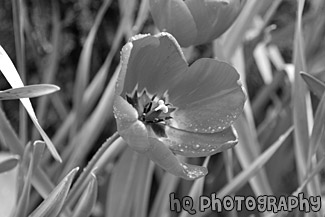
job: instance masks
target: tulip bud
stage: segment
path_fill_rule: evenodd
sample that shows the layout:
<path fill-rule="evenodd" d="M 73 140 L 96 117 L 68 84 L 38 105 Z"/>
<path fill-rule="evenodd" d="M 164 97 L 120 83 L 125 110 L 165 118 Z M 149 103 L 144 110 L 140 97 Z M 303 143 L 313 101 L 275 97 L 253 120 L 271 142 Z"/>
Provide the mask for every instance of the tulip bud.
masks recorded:
<path fill-rule="evenodd" d="M 225 32 L 232 24 L 240 12 L 244 4 L 242 0 L 150 0 L 151 13 L 156 26 L 162 31 L 166 31 L 172 34 L 177 40 L 182 47 L 187 47 L 191 45 L 196 45 L 205 43 L 215 39 Z"/>

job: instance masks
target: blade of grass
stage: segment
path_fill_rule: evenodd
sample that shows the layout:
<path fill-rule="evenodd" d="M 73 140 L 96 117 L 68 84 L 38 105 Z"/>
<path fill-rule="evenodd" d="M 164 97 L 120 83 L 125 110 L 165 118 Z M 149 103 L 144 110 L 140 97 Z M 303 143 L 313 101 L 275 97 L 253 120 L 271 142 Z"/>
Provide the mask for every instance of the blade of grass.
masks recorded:
<path fill-rule="evenodd" d="M 229 149 L 227 150 L 222 153 L 223 157 L 223 159 L 225 166 L 226 174 L 228 182 L 233 179 L 234 173 L 234 164 L 233 149 Z"/>
<path fill-rule="evenodd" d="M 170 210 L 168 206 L 169 204 L 169 200 L 168 202 L 169 195 L 174 192 L 179 181 L 179 177 L 177 177 L 169 173 L 164 173 L 162 180 L 160 184 L 159 189 L 157 193 L 149 215 L 150 217 L 165 216 L 169 216 L 169 210 Z"/>
<path fill-rule="evenodd" d="M 4 49 L 0 46 L 0 69 L 7 80 L 13 88 L 17 88 L 25 86 L 24 85 L 15 67 L 6 53 Z M 42 137 L 46 143 L 49 150 L 55 159 L 60 162 L 62 161 L 61 158 L 52 142 L 39 124 L 35 114 L 34 110 L 30 101 L 28 98 L 23 98 L 25 99 L 20 99 L 21 103 L 23 104 L 34 124 L 40 133 Z"/>
<path fill-rule="evenodd" d="M 25 9 L 24 2 L 22 1 L 16 0 L 12 0 L 13 19 L 14 31 L 15 44 L 16 54 L 17 63 L 18 67 L 18 71 L 20 72 L 20 76 L 23 82 L 25 82 L 26 78 L 25 48 L 24 27 L 25 13 Z M 23 107 L 20 104 L 19 111 L 19 134 L 24 144 L 27 140 L 27 120 L 26 113 Z"/>
<path fill-rule="evenodd" d="M 285 72 L 283 71 L 277 71 L 275 74 L 271 83 L 262 87 L 262 88 L 257 94 L 257 95 L 252 103 L 252 111 L 255 116 L 259 116 L 259 115 L 264 109 L 266 105 L 269 101 L 272 94 L 273 93 L 275 93 L 278 88 L 283 84 L 283 81 L 286 76 Z"/>
<path fill-rule="evenodd" d="M 268 45 L 268 54 L 271 61 L 277 70 L 277 71 L 281 71 L 285 69 L 285 63 L 283 58 L 280 52 L 278 47 L 274 45 L 270 45 L 269 47 Z"/>
<path fill-rule="evenodd" d="M 260 146 L 257 139 L 257 135 L 255 123 L 250 101 L 248 97 L 244 107 L 244 112 L 234 124 L 237 130 L 239 137 L 239 145 L 235 146 L 235 151 L 240 163 L 242 168 L 246 168 L 259 156 L 261 151 Z M 268 195 L 273 194 L 265 172 L 263 167 L 255 178 L 249 182 L 256 196 L 257 195 Z M 240 78 L 242 82 L 245 89 L 247 89 L 245 68 L 245 64 L 243 50 L 243 46 L 239 46 L 233 56 L 232 61 L 235 67 L 240 74 Z M 246 118 L 247 119 L 243 118 L 245 113 Z"/>
<path fill-rule="evenodd" d="M 233 180 L 225 186 L 217 193 L 218 197 L 218 198 L 222 198 L 228 195 L 235 193 L 249 181 L 268 161 L 279 148 L 290 134 L 292 132 L 293 128 L 291 127 L 274 143 L 257 158 L 250 166 L 241 172 L 236 176 L 235 176 Z M 206 209 L 205 214 L 206 215 L 211 212 L 211 210 L 207 210 Z"/>
<path fill-rule="evenodd" d="M 273 78 L 271 64 L 269 59 L 267 55 L 266 43 L 268 43 L 265 41 L 263 41 L 259 43 L 258 44 L 254 50 L 253 55 L 261 76 L 262 77 L 265 84 L 269 84 L 272 82 Z"/>
<path fill-rule="evenodd" d="M 115 38 L 114 39 L 113 46 L 110 51 L 105 60 L 105 61 L 88 87 L 83 97 L 83 103 L 82 107 L 84 108 L 84 113 L 88 114 L 90 110 L 97 101 L 102 91 L 105 86 L 105 81 L 107 76 L 107 72 L 109 69 L 114 56 L 122 39 L 123 33 L 122 28 L 119 28 Z M 54 136 L 53 140 L 55 144 L 63 144 L 64 139 L 66 138 L 70 128 L 74 122 L 76 116 L 75 112 L 70 112 L 68 116 L 63 123 L 59 128 L 59 129 Z M 115 87 L 115 83 L 119 72 L 120 66 L 118 66 L 112 77 L 110 82 L 107 86 L 107 88 L 112 91 L 112 96 L 114 91 L 113 90 Z M 74 143 L 69 143 L 72 144 Z"/>
<path fill-rule="evenodd" d="M 89 217 L 91 214 L 91 212 L 96 202 L 97 196 L 98 187 L 96 175 L 92 174 L 90 180 L 86 189 L 82 195 L 74 210 L 72 217 Z"/>
<path fill-rule="evenodd" d="M 15 167 L 15 168 L 5 173 L 1 173 L 0 176 L 0 187 L 1 185 L 0 192 L 0 198 L 4 198 L 6 199 L 1 199 L 0 208 L 0 216 L 12 216 L 13 212 L 15 211 L 17 199 L 16 194 L 17 196 L 17 173 L 18 167 Z M 4 161 L 9 158 L 13 156 L 11 153 L 4 152 L 0 152 L 0 161 Z"/>
<path fill-rule="evenodd" d="M 75 168 L 65 176 L 65 177 L 54 189 L 44 201 L 30 214 L 30 217 L 41 217 L 45 216 L 50 217 L 56 217 L 57 215 L 60 211 L 63 205 L 71 185 L 74 177 L 78 170 L 78 168 Z"/>
<path fill-rule="evenodd" d="M 82 50 L 80 56 L 77 68 L 77 71 L 74 89 L 73 102 L 73 110 L 76 114 L 76 118 L 74 119 L 74 123 L 71 130 L 70 138 L 74 137 L 79 127 L 80 123 L 82 123 L 85 117 L 84 111 L 82 107 L 82 99 L 87 86 L 91 61 L 93 46 L 96 36 L 98 30 L 104 16 L 112 0 L 107 0 L 103 2 L 97 15 L 93 25 L 88 35 Z"/>
<path fill-rule="evenodd" d="M 314 124 L 313 126 L 312 133 L 310 139 L 308 156 L 307 161 L 308 165 L 307 166 L 308 170 L 311 168 L 312 164 L 312 158 L 316 152 L 318 147 L 319 147 L 321 139 L 324 134 L 325 112 L 325 94 L 323 94 L 323 96 L 320 101 L 316 111 Z"/>
<path fill-rule="evenodd" d="M 232 26 L 223 36 L 224 51 L 224 55 L 228 60 L 232 57 L 236 50 L 238 46 L 242 43 L 243 37 L 245 33 L 251 24 L 253 20 L 253 19 L 259 11 L 262 6 L 265 2 L 266 1 L 260 0 L 250 0 L 252 1 L 247 1 L 243 8 L 241 12 Z"/>
<path fill-rule="evenodd" d="M 68 109 L 66 105 L 65 105 L 63 101 L 59 96 L 59 94 L 54 94 L 56 95 L 52 95 L 50 99 L 53 106 L 57 112 L 59 117 L 62 121 L 67 119 L 68 113 Z M 53 138 L 53 142 L 54 144 L 58 144 L 60 143 L 55 143 Z"/>
<path fill-rule="evenodd" d="M 22 176 L 23 186 L 21 192 L 18 196 L 19 198 L 15 214 L 14 216 L 16 217 L 27 216 L 28 207 L 30 202 L 30 195 L 32 179 L 33 174 L 35 170 L 38 165 L 39 161 L 38 156 L 39 158 L 44 149 L 44 145 L 43 143 L 35 142 L 32 147 L 33 148 L 27 146 L 24 156 L 26 159 L 22 163 L 26 164 L 27 162 L 27 165 L 21 165 L 22 169 Z M 25 168 L 28 167 L 27 171 L 23 171 L 25 166 Z M 31 152 L 30 154 L 31 150 L 32 149 L 32 154 Z M 31 144 L 30 142 L 29 145 Z"/>
<path fill-rule="evenodd" d="M 0 100 L 10 100 L 24 98 L 32 98 L 42 96 L 53 93 L 60 90 L 61 89 L 57 86 L 49 84 L 39 84 L 35 85 L 29 85 L 22 87 L 9 89 L 1 91 L 0 92 Z"/>
<path fill-rule="evenodd" d="M 22 156 L 24 151 L 23 145 L 12 128 L 10 124 L 2 110 L 0 106 L 0 132 L 2 135 L 7 145 L 7 146 L 12 153 L 17 154 L 20 156 Z"/>
<path fill-rule="evenodd" d="M 135 177 L 139 175 L 137 172 L 137 165 L 140 155 L 132 150 L 128 148 L 123 153 L 113 170 L 111 178 L 108 189 L 107 197 L 106 210 L 106 216 L 122 217 L 126 217 L 130 215 L 133 202 L 134 202 L 135 190 L 136 186 L 134 186 L 134 181 Z"/>
<path fill-rule="evenodd" d="M 7 158 L 8 159 L 2 160 L 0 162 L 0 174 L 8 171 L 14 169 L 17 165 L 19 161 L 20 157 L 16 155 L 13 155 Z"/>
<path fill-rule="evenodd" d="M 136 170 L 137 172 L 134 178 L 134 184 L 135 190 L 134 194 L 133 209 L 134 216 L 141 217 L 146 217 L 147 215 L 149 203 L 150 192 L 153 175 L 154 163 L 147 158 L 147 157 L 140 155 L 137 163 Z"/>
<path fill-rule="evenodd" d="M 323 156 L 317 164 L 309 174 L 300 185 L 292 194 L 292 196 L 298 196 L 298 194 L 303 192 L 307 185 L 314 177 L 316 175 L 324 168 L 325 163 L 325 159 L 324 154 Z M 273 213 L 266 216 L 268 217 L 283 216 L 287 216 L 288 214 L 288 212 L 286 211 L 281 211 L 277 213 Z M 323 212 L 321 208 L 320 212 Z"/>
<path fill-rule="evenodd" d="M 304 176 L 306 176 L 308 170 L 307 166 L 308 164 L 307 160 L 308 154 L 309 135 L 308 124 L 308 119 L 307 117 L 308 111 L 311 111 L 310 99 L 309 97 L 309 101 L 306 97 L 307 93 L 307 88 L 300 75 L 301 71 L 306 71 L 306 61 L 304 51 L 304 41 L 302 29 L 302 15 L 305 2 L 304 0 L 298 0 L 298 8 L 296 26 L 294 37 L 294 54 L 293 61 L 295 68 L 295 75 L 294 86 L 292 94 L 293 104 L 293 118 L 295 130 L 294 136 L 295 140 L 295 147 L 296 163 L 298 171 L 299 183 L 302 183 Z M 315 178 L 308 183 L 307 189 L 309 196 L 317 195 L 321 188 L 320 187 L 319 180 Z M 316 215 L 320 217 L 320 214 Z"/>
<path fill-rule="evenodd" d="M 307 73 L 301 72 L 300 73 L 301 77 L 302 77 L 308 86 L 311 92 L 312 92 L 320 99 L 322 98 L 323 94 L 325 91 L 325 83 L 313 76 Z"/>
<path fill-rule="evenodd" d="M 65 206 L 66 207 L 67 207 L 72 204 L 74 204 L 81 192 L 87 181 L 90 174 L 92 173 L 96 173 L 102 170 L 108 162 L 115 158 L 120 152 L 126 148 L 126 144 L 122 138 L 118 136 L 117 132 L 115 134 L 108 139 L 106 141 L 96 153 L 93 157 L 89 162 L 87 166 L 79 177 L 71 190 L 66 201 Z"/>
<path fill-rule="evenodd" d="M 67 163 L 62 171 L 67 171 L 71 168 L 79 165 L 82 160 L 86 157 L 93 144 L 105 126 L 107 119 L 113 116 L 113 107 L 114 91 L 118 73 L 114 73 L 114 77 L 110 81 L 105 90 L 97 106 L 90 116 L 84 124 L 78 133 L 70 143 L 68 146 L 72 146 L 75 150 L 69 155 L 63 155 Z"/>
<path fill-rule="evenodd" d="M 44 71 L 42 81 L 44 83 L 54 83 L 54 78 L 59 66 L 59 59 L 60 53 L 62 46 L 59 45 L 63 42 L 61 42 L 61 28 L 60 15 L 59 2 L 54 0 L 51 1 L 52 11 L 52 30 L 51 34 L 52 40 L 52 51 L 48 56 L 46 60 L 48 64 L 45 64 L 45 69 L 41 70 Z M 43 97 L 45 98 L 40 98 L 38 101 L 38 105 L 36 113 L 39 119 L 41 125 L 43 120 L 45 120 L 44 116 L 46 113 L 46 108 L 48 101 L 49 98 Z M 33 138 L 34 138 L 38 137 L 37 136 L 35 129 L 33 133 Z"/>
<path fill-rule="evenodd" d="M 134 24 L 134 14 L 137 7 L 137 1 L 135 0 L 120 0 L 118 1 L 119 3 L 120 13 L 122 16 L 123 17 L 122 20 L 125 32 L 126 40 L 133 36 L 134 32 L 132 29 L 132 27 Z"/>
<path fill-rule="evenodd" d="M 87 88 L 83 97 L 83 104 L 82 106 L 84 109 L 86 115 L 89 111 L 97 101 L 100 94 L 106 85 L 105 82 L 107 75 L 113 59 L 116 53 L 120 46 L 122 39 L 126 32 L 130 32 L 130 30 L 127 30 L 128 26 L 124 25 L 125 21 L 129 17 L 123 16 L 119 24 L 113 41 L 111 45 L 111 48 L 103 64 L 97 73 L 95 77 Z M 54 144 L 61 144 L 66 137 L 68 130 L 74 122 L 75 115 L 72 111 L 63 123 L 59 130 L 53 138 Z M 116 81 L 115 78 L 119 71 L 119 66 L 110 80 Z M 137 26 L 141 26 L 145 23 L 145 19 L 139 19 Z M 134 30 L 134 34 L 139 33 Z M 114 85 L 116 83 L 110 82 Z"/>
<path fill-rule="evenodd" d="M 260 148 L 259 144 L 257 140 L 257 135 L 256 130 L 252 131 L 252 128 L 248 124 L 248 123 L 242 115 L 235 123 L 235 127 L 238 133 L 239 139 L 239 144 L 236 145 L 234 149 L 243 169 L 247 169 L 260 155 L 260 150 L 257 148 Z M 272 191 L 265 172 L 263 167 L 255 177 L 250 180 L 250 184 L 256 196 L 263 195 L 271 195 Z"/>
<path fill-rule="evenodd" d="M 228 194 L 234 193 L 244 185 L 248 180 L 252 178 L 253 174 L 254 174 L 263 167 L 264 164 L 268 162 L 268 161 L 283 143 L 288 136 L 289 136 L 293 129 L 294 128 L 290 128 L 281 136 L 280 136 L 278 140 L 274 143 L 256 159 L 253 163 L 249 165 L 249 167 L 244 170 L 239 174 L 226 186 L 219 192 L 220 198 L 221 198 Z"/>
<path fill-rule="evenodd" d="M 12 153 L 16 154 L 22 157 L 24 152 L 24 148 L 19 139 L 6 118 L 1 108 L 0 109 L 0 132 L 3 136 L 9 149 Z M 51 181 L 44 172 L 44 171 L 37 167 L 33 177 L 32 178 L 32 183 L 35 188 L 40 194 L 43 198 L 47 196 L 49 193 L 54 187 L 53 183 Z"/>
<path fill-rule="evenodd" d="M 17 183 L 17 199 L 22 193 L 23 189 L 25 185 L 26 179 L 27 174 L 28 174 L 31 161 L 31 157 L 32 147 L 31 143 L 29 142 L 24 149 L 24 153 L 21 159 L 21 161 L 18 168 Z"/>
<path fill-rule="evenodd" d="M 306 87 L 302 80 L 300 76 L 300 71 L 306 71 L 305 60 L 302 42 L 303 44 L 301 25 L 302 9 L 304 4 L 304 0 L 302 1 L 298 1 L 298 9 L 296 26 L 294 42 L 294 57 L 293 61 L 295 66 L 295 74 L 294 85 L 292 90 L 293 108 L 293 118 L 295 130 L 294 134 L 295 142 L 295 149 L 297 169 L 298 169 L 299 181 L 301 182 L 307 170 L 306 166 L 307 164 L 307 157 L 304 153 L 308 153 L 306 145 L 309 144 L 308 126 L 306 106 Z"/>
<path fill-rule="evenodd" d="M 137 17 L 134 23 L 135 23 L 133 27 L 133 35 L 138 34 L 138 32 L 140 32 L 145 22 L 146 21 L 149 14 L 149 5 L 148 0 L 141 0 L 141 2 L 137 16 Z"/>

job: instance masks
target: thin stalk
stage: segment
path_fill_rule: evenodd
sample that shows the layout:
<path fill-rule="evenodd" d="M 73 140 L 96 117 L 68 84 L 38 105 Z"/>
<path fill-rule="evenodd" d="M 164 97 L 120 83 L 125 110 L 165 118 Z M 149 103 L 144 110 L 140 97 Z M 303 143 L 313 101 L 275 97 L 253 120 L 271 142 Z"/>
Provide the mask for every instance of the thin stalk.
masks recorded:
<path fill-rule="evenodd" d="M 25 73 L 25 43 L 23 34 L 23 30 L 24 8 L 21 0 L 12 0 L 13 19 L 14 31 L 15 44 L 16 54 L 16 59 L 19 73 L 21 78 L 24 83 L 26 79 Z M 20 104 L 19 109 L 19 134 L 21 138 L 22 143 L 25 144 L 27 140 L 27 117 L 26 112 L 24 107 Z"/>

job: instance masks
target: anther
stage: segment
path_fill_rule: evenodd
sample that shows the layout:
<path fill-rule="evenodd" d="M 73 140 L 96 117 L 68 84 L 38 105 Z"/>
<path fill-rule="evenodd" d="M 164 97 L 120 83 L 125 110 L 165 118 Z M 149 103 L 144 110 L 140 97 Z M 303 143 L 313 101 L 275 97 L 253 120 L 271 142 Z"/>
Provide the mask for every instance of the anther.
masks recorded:
<path fill-rule="evenodd" d="M 155 111 L 162 110 L 163 113 L 168 113 L 168 107 L 166 106 L 164 101 L 163 100 L 159 100 L 158 102 L 158 106 L 154 109 Z"/>

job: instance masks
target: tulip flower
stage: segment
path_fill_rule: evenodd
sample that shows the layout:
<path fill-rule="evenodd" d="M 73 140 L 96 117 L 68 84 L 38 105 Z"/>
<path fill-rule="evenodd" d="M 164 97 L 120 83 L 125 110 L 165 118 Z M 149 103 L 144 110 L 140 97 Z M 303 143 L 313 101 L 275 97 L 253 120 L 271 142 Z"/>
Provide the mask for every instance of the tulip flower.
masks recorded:
<path fill-rule="evenodd" d="M 170 33 L 174 36 L 182 47 L 187 47 L 191 45 L 196 45 L 205 43 L 215 39 L 225 32 L 232 24 L 242 9 L 243 4 L 242 0 L 150 0 L 150 6 L 151 12 L 154 22 L 159 29 Z"/>
<path fill-rule="evenodd" d="M 237 117 L 241 114 L 245 100 L 245 95 L 239 82 L 239 76 L 235 69 L 227 63 L 208 58 L 200 59 L 188 66 L 180 47 L 174 37 L 168 33 L 162 33 L 154 36 L 148 35 L 138 35 L 132 38 L 123 48 L 121 54 L 121 68 L 116 86 L 114 104 L 114 113 L 117 124 L 117 129 L 120 135 L 132 149 L 145 155 L 162 168 L 175 175 L 186 179 L 191 180 L 207 175 L 207 168 L 188 164 L 179 160 L 176 154 L 188 157 L 198 157 L 209 156 L 232 147 L 237 143 L 238 139 L 232 124 Z"/>

